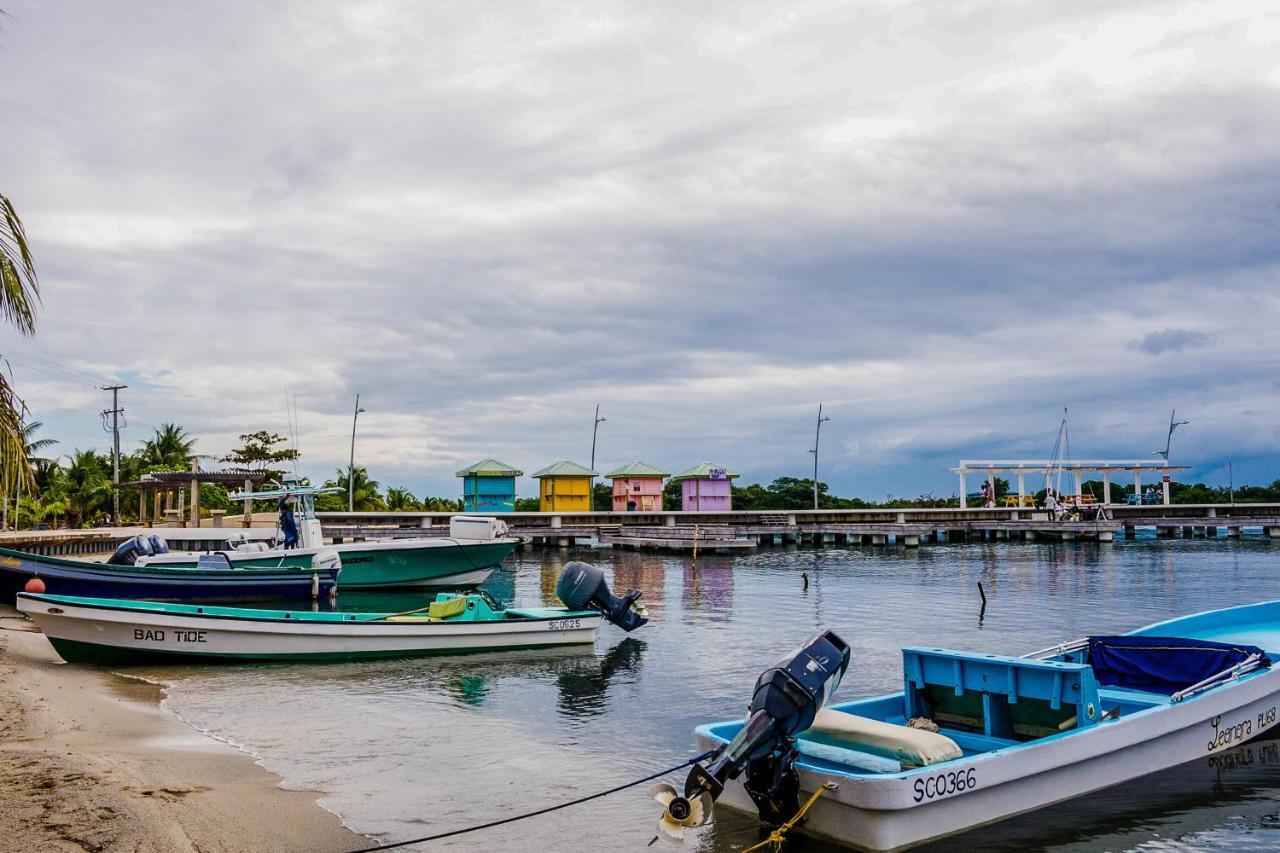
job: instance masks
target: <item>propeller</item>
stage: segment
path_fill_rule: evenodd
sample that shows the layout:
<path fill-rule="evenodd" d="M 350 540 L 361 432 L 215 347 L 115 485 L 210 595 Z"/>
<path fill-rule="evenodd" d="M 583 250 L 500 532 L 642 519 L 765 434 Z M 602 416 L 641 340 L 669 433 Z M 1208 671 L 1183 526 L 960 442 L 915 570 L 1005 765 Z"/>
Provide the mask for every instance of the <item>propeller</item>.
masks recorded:
<path fill-rule="evenodd" d="M 648 789 L 649 794 L 664 807 L 663 813 L 657 825 L 657 835 L 669 843 L 679 845 L 683 843 L 685 829 L 700 826 L 709 821 L 713 810 L 713 800 L 710 793 L 705 791 L 691 799 L 679 795 L 677 789 L 667 783 L 656 783 Z"/>

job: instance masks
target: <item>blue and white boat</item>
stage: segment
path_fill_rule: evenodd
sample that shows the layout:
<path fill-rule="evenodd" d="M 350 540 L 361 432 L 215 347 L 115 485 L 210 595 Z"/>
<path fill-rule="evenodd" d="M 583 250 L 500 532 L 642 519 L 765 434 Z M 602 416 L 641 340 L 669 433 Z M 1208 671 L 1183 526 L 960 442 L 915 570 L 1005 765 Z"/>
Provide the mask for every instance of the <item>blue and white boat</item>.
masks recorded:
<path fill-rule="evenodd" d="M 333 598 L 337 593 L 341 566 L 336 554 L 330 552 L 306 566 L 239 567 L 221 553 L 205 554 L 191 567 L 170 567 L 65 559 L 0 548 L 0 595 L 6 603 L 13 603 L 15 594 L 25 589 L 31 580 L 39 579 L 45 593 L 103 598 L 175 601 L 222 602 L 286 599 L 308 600 Z M 129 539 L 122 549 L 134 542 Z"/>
<path fill-rule="evenodd" d="M 826 685 L 807 687 L 790 680 L 787 726 L 766 714 L 766 675 L 779 682 L 778 668 L 761 676 L 748 720 L 703 725 L 695 731 L 699 750 L 718 750 L 716 760 L 691 772 L 683 797 L 668 786 L 654 795 L 668 806 L 659 830 L 672 841 L 709 818 L 713 802 L 781 822 L 818 791 L 822 791 L 795 831 L 865 850 L 899 850 L 977 828 L 1235 748 L 1274 729 L 1280 697 L 1280 667 L 1271 666 L 1280 650 L 1280 600 L 1180 617 L 1119 636 L 1093 636 L 1019 657 L 918 647 L 903 649 L 904 691 L 821 708 L 844 669 L 825 665 L 832 655 L 817 656 Z"/>

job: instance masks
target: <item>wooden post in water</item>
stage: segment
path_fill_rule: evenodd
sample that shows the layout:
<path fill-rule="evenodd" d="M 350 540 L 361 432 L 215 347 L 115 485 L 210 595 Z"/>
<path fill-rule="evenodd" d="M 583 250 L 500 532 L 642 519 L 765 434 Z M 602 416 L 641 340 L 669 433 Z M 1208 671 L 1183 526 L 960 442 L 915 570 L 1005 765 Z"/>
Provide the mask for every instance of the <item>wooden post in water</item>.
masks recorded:
<path fill-rule="evenodd" d="M 699 534 L 699 525 L 695 523 L 693 533 L 692 564 L 691 569 L 696 571 L 697 554 Z"/>

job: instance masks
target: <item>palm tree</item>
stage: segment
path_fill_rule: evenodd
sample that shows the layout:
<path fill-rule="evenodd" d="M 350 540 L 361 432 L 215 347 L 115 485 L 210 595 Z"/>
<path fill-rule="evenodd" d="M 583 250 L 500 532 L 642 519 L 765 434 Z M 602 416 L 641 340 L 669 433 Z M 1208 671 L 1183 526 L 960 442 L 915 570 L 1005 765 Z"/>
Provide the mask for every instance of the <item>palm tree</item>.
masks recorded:
<path fill-rule="evenodd" d="M 83 524 L 109 505 L 111 492 L 109 464 L 93 450 L 77 450 L 68 458 L 70 463 L 64 471 L 65 497 L 68 510 L 78 524 Z"/>
<path fill-rule="evenodd" d="M 352 493 L 353 498 L 352 505 L 355 511 L 382 511 L 387 509 L 387 505 L 379 491 L 380 483 L 369 479 L 366 468 L 357 466 L 354 470 L 351 480 L 354 486 Z M 327 481 L 324 486 L 341 488 L 345 493 L 348 489 L 348 478 L 346 470 L 338 469 L 335 480 Z"/>
<path fill-rule="evenodd" d="M 9 199 L 0 194 L 0 317 L 17 327 L 22 335 L 34 334 L 36 309 L 39 302 L 38 279 L 23 225 Z M 30 466 L 25 455 L 21 421 L 27 407 L 14 391 L 7 375 L 0 371 L 0 483 L 4 483 L 6 494 L 11 483 L 26 483 L 31 475 Z"/>
<path fill-rule="evenodd" d="M 197 455 L 192 451 L 197 439 L 189 438 L 182 427 L 169 423 L 163 423 L 155 432 L 154 436 L 143 444 L 139 454 L 141 465 L 145 468 L 156 470 L 187 470 Z"/>
<path fill-rule="evenodd" d="M 59 442 L 49 438 L 38 439 L 33 436 L 42 426 L 42 422 L 36 421 L 23 425 L 20 417 L 19 422 L 19 431 L 23 454 L 28 462 L 32 475 L 26 483 L 19 477 L 14 484 L 13 497 L 15 529 L 17 529 L 24 485 L 29 485 L 38 495 L 42 492 L 41 483 L 42 474 L 48 475 L 51 464 L 56 469 L 56 462 L 36 455 L 44 449 Z M 7 487 L 4 499 L 6 507 L 10 496 Z"/>
<path fill-rule="evenodd" d="M 387 490 L 385 502 L 387 509 L 391 511 L 413 511 L 422 508 L 420 503 L 407 489 L 394 487 Z"/>

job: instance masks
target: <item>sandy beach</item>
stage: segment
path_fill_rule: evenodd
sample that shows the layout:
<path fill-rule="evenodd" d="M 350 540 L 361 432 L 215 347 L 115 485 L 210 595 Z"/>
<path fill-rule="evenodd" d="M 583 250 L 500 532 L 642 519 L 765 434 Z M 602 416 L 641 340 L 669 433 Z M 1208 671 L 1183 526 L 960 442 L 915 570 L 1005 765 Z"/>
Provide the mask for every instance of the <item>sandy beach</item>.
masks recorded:
<path fill-rule="evenodd" d="M 344 828 L 339 819 L 316 804 L 316 794 L 279 789 L 280 780 L 233 747 L 201 735 L 160 708 L 160 688 L 95 669 L 62 663 L 46 640 L 10 606 L 0 607 L 0 850 L 99 851 L 345 851 L 361 849 L 372 842 Z"/>

